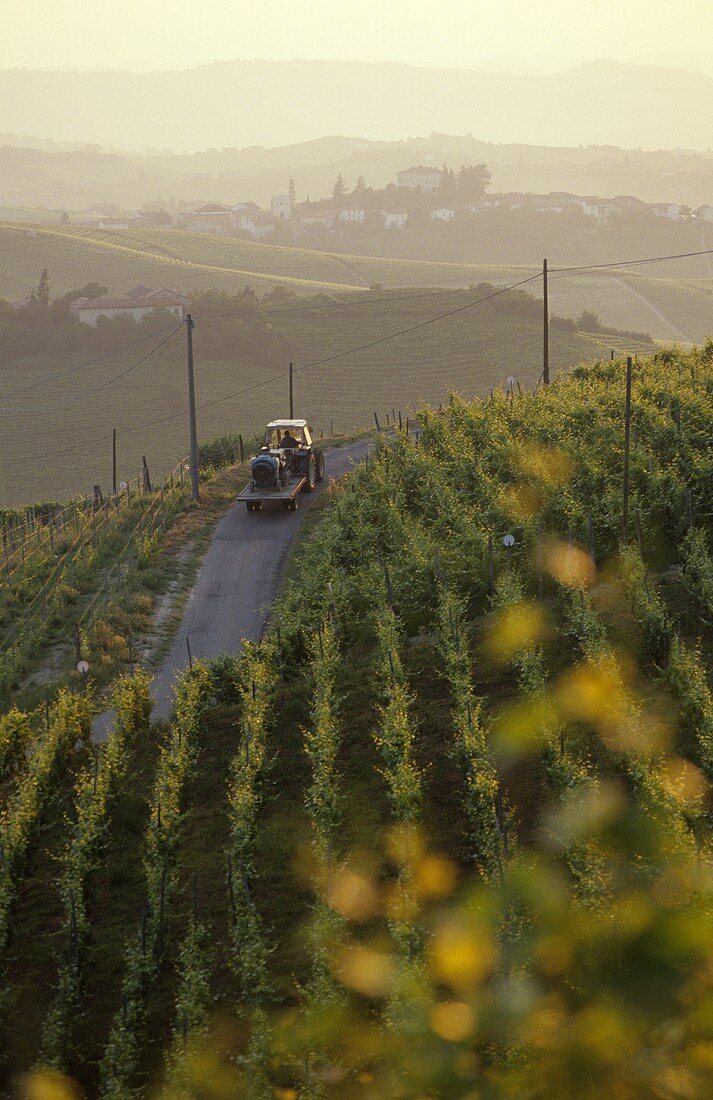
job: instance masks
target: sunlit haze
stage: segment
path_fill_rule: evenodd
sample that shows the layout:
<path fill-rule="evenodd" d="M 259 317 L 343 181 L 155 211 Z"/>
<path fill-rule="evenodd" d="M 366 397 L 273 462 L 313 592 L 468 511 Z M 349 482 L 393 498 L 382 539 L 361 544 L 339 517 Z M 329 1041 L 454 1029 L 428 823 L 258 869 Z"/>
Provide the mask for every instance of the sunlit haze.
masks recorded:
<path fill-rule="evenodd" d="M 447 0 L 439 5 L 411 0 L 363 0 L 355 5 L 335 4 L 333 0 L 307 0 L 299 5 L 285 0 L 265 0 L 260 4 L 236 3 L 232 0 L 177 0 L 168 7 L 137 0 L 100 5 L 93 0 L 0 0 L 3 29 L 1 68 L 98 68 L 171 69 L 236 58 L 321 58 L 339 60 L 392 61 L 435 67 L 485 67 L 545 71 L 602 57 L 629 60 L 665 59 L 694 66 L 703 62 L 701 32 L 710 16 L 710 0 L 685 0 L 672 9 L 668 0 L 551 0 L 545 8 L 525 0 L 503 0 L 497 5 L 481 0 Z"/>

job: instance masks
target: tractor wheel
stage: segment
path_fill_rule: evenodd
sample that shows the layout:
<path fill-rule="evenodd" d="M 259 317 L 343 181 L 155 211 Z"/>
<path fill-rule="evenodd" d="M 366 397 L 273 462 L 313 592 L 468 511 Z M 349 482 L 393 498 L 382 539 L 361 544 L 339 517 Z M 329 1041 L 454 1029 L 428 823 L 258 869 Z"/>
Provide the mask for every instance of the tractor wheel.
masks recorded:
<path fill-rule="evenodd" d="M 313 491 L 316 485 L 318 479 L 317 474 L 317 461 L 314 453 L 310 454 L 306 474 L 306 481 L 303 487 L 303 491 L 308 493 Z"/>
<path fill-rule="evenodd" d="M 323 451 L 320 450 L 315 452 L 316 466 L 316 481 L 320 483 L 323 479 L 325 474 L 325 457 Z"/>

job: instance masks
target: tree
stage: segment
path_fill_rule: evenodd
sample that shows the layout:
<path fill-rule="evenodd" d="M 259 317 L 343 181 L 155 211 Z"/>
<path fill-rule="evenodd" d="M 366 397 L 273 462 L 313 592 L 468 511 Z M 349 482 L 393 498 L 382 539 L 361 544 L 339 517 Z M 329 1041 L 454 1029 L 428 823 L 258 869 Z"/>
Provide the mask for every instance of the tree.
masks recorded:
<path fill-rule="evenodd" d="M 355 194 L 366 190 L 366 182 L 362 174 L 357 179 L 354 189 Z"/>
<path fill-rule="evenodd" d="M 33 292 L 32 297 L 33 303 L 39 310 L 43 314 L 49 314 L 50 299 L 49 278 L 47 269 L 43 269 L 37 288 Z"/>
<path fill-rule="evenodd" d="M 483 198 L 491 179 L 491 174 L 484 163 L 479 165 L 463 166 L 459 169 L 456 179 L 456 183 L 459 199 L 464 202 L 478 202 Z"/>
<path fill-rule="evenodd" d="M 348 189 L 341 173 L 339 173 L 332 190 L 332 197 L 335 199 L 342 197 Z"/>

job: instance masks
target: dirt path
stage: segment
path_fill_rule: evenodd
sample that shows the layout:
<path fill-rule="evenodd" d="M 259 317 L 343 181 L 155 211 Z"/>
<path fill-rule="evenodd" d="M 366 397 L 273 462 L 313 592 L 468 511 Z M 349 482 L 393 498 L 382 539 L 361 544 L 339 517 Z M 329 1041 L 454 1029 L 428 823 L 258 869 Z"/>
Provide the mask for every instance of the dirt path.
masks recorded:
<path fill-rule="evenodd" d="M 248 513 L 244 504 L 235 504 L 218 525 L 191 592 L 182 620 L 171 648 L 153 680 L 154 718 L 163 719 L 170 717 L 175 676 L 188 662 L 188 645 L 193 658 L 212 658 L 222 653 L 239 653 L 243 639 L 255 640 L 260 636 L 272 604 L 278 594 L 290 546 L 306 511 L 326 488 L 330 480 L 341 477 L 353 463 L 363 459 L 371 446 L 368 440 L 362 440 L 328 451 L 327 456 L 327 476 L 315 493 L 299 496 L 299 509 L 295 512 L 286 512 L 279 508 L 268 508 L 258 513 Z M 93 727 L 93 740 L 105 740 L 114 715 L 108 711 L 98 716 Z"/>

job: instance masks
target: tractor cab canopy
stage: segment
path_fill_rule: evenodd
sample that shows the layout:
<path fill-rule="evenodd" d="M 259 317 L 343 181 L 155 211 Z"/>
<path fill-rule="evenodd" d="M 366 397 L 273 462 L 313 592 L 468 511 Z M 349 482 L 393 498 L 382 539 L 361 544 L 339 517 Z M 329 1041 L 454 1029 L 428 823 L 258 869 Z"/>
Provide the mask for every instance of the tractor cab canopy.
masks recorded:
<path fill-rule="evenodd" d="M 306 420 L 279 420 L 271 422 L 267 425 L 264 447 L 269 450 L 277 450 L 285 448 L 283 441 L 287 436 L 287 446 L 294 448 L 295 444 L 290 441 L 290 437 L 295 440 L 298 447 L 310 447 L 312 443 L 311 432 Z"/>

